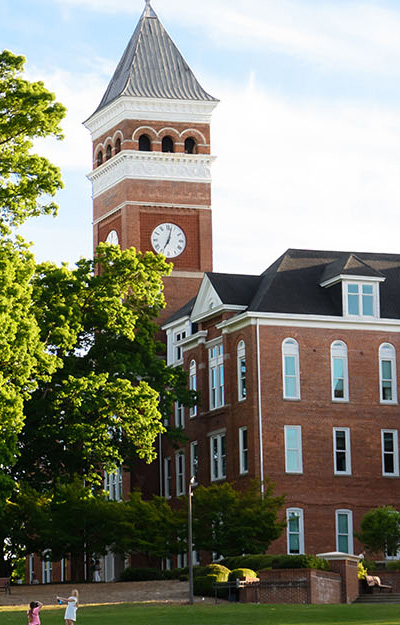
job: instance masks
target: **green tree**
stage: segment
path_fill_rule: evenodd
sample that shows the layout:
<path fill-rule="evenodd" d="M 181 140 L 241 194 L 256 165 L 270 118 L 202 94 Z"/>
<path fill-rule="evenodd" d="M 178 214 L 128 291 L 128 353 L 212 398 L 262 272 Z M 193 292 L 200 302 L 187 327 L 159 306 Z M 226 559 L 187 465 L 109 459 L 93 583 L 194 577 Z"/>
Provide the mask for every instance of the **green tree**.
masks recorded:
<path fill-rule="evenodd" d="M 23 56 L 16 56 L 5 49 L 0 55 L 0 235 L 9 234 L 12 228 L 21 224 L 29 217 L 45 214 L 56 214 L 58 206 L 51 199 L 62 186 L 60 170 L 45 158 L 31 152 L 33 139 L 51 136 L 62 138 L 60 123 L 65 114 L 65 108 L 55 101 L 55 96 L 46 89 L 42 82 L 29 82 L 22 77 L 25 60 Z"/>
<path fill-rule="evenodd" d="M 153 321 L 164 302 L 162 291 L 162 276 L 170 271 L 169 265 L 161 258 L 149 252 L 142 254 L 132 249 L 121 251 L 119 247 L 101 244 L 93 260 L 80 260 L 74 269 L 46 264 L 39 266 L 33 281 L 33 306 L 41 332 L 41 338 L 49 354 L 53 354 L 59 365 L 50 379 L 42 381 L 25 406 L 25 426 L 20 438 L 20 456 L 14 470 L 15 478 L 28 481 L 38 491 L 52 489 L 55 478 L 67 482 L 77 475 L 94 485 L 102 485 L 102 470 L 112 471 L 123 462 L 138 456 L 148 462 L 155 458 L 154 442 L 159 433 L 164 432 L 163 418 L 169 413 L 175 400 L 190 401 L 186 376 L 181 370 L 168 367 L 158 355 L 159 346 L 154 339 L 156 327 Z"/>
<path fill-rule="evenodd" d="M 383 506 L 371 510 L 366 513 L 363 518 L 360 525 L 361 531 L 355 534 L 368 551 L 374 554 L 383 553 L 397 554 L 400 549 L 400 513 L 394 508 L 390 506 Z"/>
<path fill-rule="evenodd" d="M 260 553 L 267 550 L 272 541 L 278 539 L 286 525 L 278 520 L 278 514 L 284 502 L 284 497 L 273 496 L 273 484 L 267 484 L 264 497 L 261 497 L 259 484 L 255 482 L 247 490 L 241 491 L 235 489 L 231 484 L 227 483 L 220 485 L 215 484 L 208 487 L 200 486 L 195 490 L 193 498 L 193 541 L 196 548 L 216 553 L 225 557 L 247 553 Z"/>

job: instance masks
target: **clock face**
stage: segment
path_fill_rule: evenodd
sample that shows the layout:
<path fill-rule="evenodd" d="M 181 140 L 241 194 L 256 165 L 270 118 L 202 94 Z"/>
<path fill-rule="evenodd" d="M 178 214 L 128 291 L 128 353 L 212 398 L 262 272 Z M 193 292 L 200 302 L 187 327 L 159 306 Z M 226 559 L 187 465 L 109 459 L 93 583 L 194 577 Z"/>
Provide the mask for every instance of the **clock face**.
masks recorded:
<path fill-rule="evenodd" d="M 119 244 L 119 240 L 118 233 L 115 231 L 117 230 L 111 230 L 108 234 L 105 242 L 113 245 L 117 245 Z"/>
<path fill-rule="evenodd" d="M 168 258 L 173 258 L 179 256 L 184 250 L 186 246 L 186 238 L 182 229 L 177 225 L 170 223 L 162 223 L 153 230 L 151 237 L 151 243 L 156 253 L 162 253 Z"/>

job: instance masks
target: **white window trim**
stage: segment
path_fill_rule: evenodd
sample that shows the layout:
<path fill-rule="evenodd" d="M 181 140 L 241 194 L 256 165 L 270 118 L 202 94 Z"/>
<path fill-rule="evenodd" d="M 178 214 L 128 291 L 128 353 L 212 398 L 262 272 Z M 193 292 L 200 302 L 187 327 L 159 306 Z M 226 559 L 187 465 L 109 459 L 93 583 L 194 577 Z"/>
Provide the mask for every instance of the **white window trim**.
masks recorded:
<path fill-rule="evenodd" d="M 184 405 L 177 401 L 175 403 L 175 427 L 178 428 L 184 429 L 185 427 L 185 409 Z"/>
<path fill-rule="evenodd" d="M 305 553 L 304 528 L 304 513 L 303 509 L 294 507 L 286 509 L 286 520 L 287 524 L 286 528 L 287 546 L 287 554 L 291 555 L 290 548 L 290 537 L 289 518 L 291 513 L 299 514 L 299 550 L 300 548 L 299 556 Z"/>
<path fill-rule="evenodd" d="M 247 370 L 246 369 L 247 364 L 246 361 L 246 349 L 244 340 L 240 340 L 238 344 L 237 349 L 237 377 L 238 399 L 239 402 L 245 401 L 247 397 L 246 390 L 247 390 L 246 383 Z M 245 384 L 243 386 L 243 381 L 241 373 L 241 361 L 244 360 L 245 364 L 245 373 L 244 380 Z M 243 394 L 243 389 L 245 391 Z"/>
<path fill-rule="evenodd" d="M 388 343 L 382 343 L 379 348 L 379 373 L 380 395 L 380 403 L 386 405 L 392 405 L 398 403 L 397 389 L 397 378 L 396 355 L 396 349 L 392 344 Z M 392 400 L 387 400 L 383 399 L 383 386 L 382 365 L 382 361 L 390 361 L 392 366 Z M 386 355 L 383 351 L 390 346 L 389 355 Z"/>
<path fill-rule="evenodd" d="M 194 451 L 195 445 L 197 448 L 197 474 L 198 472 L 198 467 L 199 469 L 198 462 L 199 458 L 198 451 L 198 441 L 196 440 L 197 441 L 192 441 L 190 444 L 190 479 L 194 476 L 195 478 L 194 485 L 198 483 L 198 479 L 197 480 L 196 478 L 196 474 L 194 460 L 195 456 L 194 455 Z"/>
<path fill-rule="evenodd" d="M 348 360 L 348 351 L 346 343 L 340 340 L 335 340 L 331 345 L 331 389 L 332 401 L 344 403 L 345 402 L 349 402 L 349 383 Z M 334 384 L 334 359 L 343 359 L 343 370 L 344 398 L 339 398 L 335 397 L 334 392 L 335 391 Z"/>
<path fill-rule="evenodd" d="M 399 477 L 399 464 L 398 441 L 398 431 L 390 429 L 381 429 L 381 444 L 382 466 L 382 475 L 388 477 Z M 392 473 L 388 472 L 385 472 L 385 466 L 384 459 L 385 455 L 384 444 L 384 434 L 393 434 L 393 458 L 394 470 Z"/>
<path fill-rule="evenodd" d="M 289 425 L 284 425 L 285 450 L 285 472 L 291 474 L 303 474 L 302 444 L 302 430 L 301 426 Z M 297 441 L 298 445 L 297 449 L 298 459 L 298 470 L 290 470 L 288 464 L 288 451 L 292 450 L 290 448 L 289 450 L 287 436 L 288 430 L 295 430 L 297 433 Z"/>
<path fill-rule="evenodd" d="M 240 427 L 239 430 L 239 460 L 240 474 L 243 475 L 249 474 L 248 473 L 248 427 Z M 246 431 L 247 435 L 247 446 L 245 450 L 243 440 L 243 432 Z M 245 452 L 247 456 L 247 469 L 244 468 L 245 464 L 244 460 L 244 456 Z"/>
<path fill-rule="evenodd" d="M 209 383 L 209 405 L 210 411 L 223 407 L 225 404 L 225 382 L 224 359 L 224 350 L 222 341 L 219 341 L 218 343 L 210 347 L 208 351 L 209 363 L 208 361 Z M 215 404 L 214 406 L 212 396 L 213 392 L 212 379 L 212 371 L 214 368 L 216 373 L 215 400 Z M 216 349 L 216 355 L 211 358 L 211 350 Z M 222 353 L 218 354 L 219 348 L 222 348 Z M 222 369 L 222 385 L 221 382 L 221 367 Z"/>
<path fill-rule="evenodd" d="M 291 401 L 297 401 L 301 399 L 300 384 L 300 368 L 299 345 L 297 341 L 291 337 L 287 337 L 282 343 L 282 370 L 283 392 L 283 399 Z M 286 373 L 285 356 L 289 356 L 294 357 L 295 367 L 295 396 L 286 396 L 286 386 L 285 381 L 286 377 Z"/>
<path fill-rule="evenodd" d="M 189 389 L 192 390 L 197 391 L 197 364 L 195 360 L 191 360 L 189 367 Z M 197 405 L 190 407 L 189 412 L 189 418 L 193 418 L 197 416 Z"/>
<path fill-rule="evenodd" d="M 361 278 L 357 279 L 348 279 L 342 280 L 343 316 L 352 319 L 363 319 L 367 320 L 372 319 L 376 319 L 380 317 L 379 282 L 384 281 L 381 279 L 376 279 Z M 362 315 L 362 286 L 364 285 L 373 286 L 373 315 Z M 359 301 L 359 315 L 349 313 L 348 300 L 348 285 L 359 285 L 359 291 L 358 295 Z"/>
<path fill-rule="evenodd" d="M 333 427 L 333 437 L 334 471 L 334 475 L 352 475 L 351 456 L 351 449 L 350 428 L 346 427 Z M 337 468 L 336 455 L 337 451 L 339 453 L 345 453 L 346 465 L 346 471 L 339 471 Z M 345 434 L 345 450 L 338 450 L 336 447 L 336 432 L 342 432 L 342 430 Z"/>
<path fill-rule="evenodd" d="M 176 452 L 175 458 L 176 476 L 176 493 L 178 497 L 185 494 L 186 487 L 185 470 L 185 450 L 180 450 Z M 180 462 L 179 457 L 183 458 L 182 459 L 182 472 L 180 472 L 179 464 Z M 180 482 L 180 478 L 182 478 L 182 488 L 179 487 Z"/>
<path fill-rule="evenodd" d="M 210 435 L 210 473 L 212 482 L 217 481 L 226 480 L 226 436 L 225 430 L 224 432 L 216 433 Z M 217 474 L 214 473 L 214 465 L 213 444 L 214 440 L 217 440 Z M 222 456 L 222 438 L 225 438 L 225 456 Z M 225 473 L 223 473 L 223 458 L 225 457 Z"/>
<path fill-rule="evenodd" d="M 336 551 L 339 552 L 339 523 L 338 519 L 340 514 L 346 514 L 348 518 L 348 543 L 349 547 L 348 554 L 354 554 L 353 526 L 353 515 L 351 510 L 345 509 L 339 509 L 335 511 L 335 517 L 336 521 L 335 525 L 336 541 Z"/>
<path fill-rule="evenodd" d="M 164 495 L 166 499 L 171 499 L 172 495 L 171 482 L 172 484 L 172 464 L 171 457 L 165 457 L 164 460 Z"/>

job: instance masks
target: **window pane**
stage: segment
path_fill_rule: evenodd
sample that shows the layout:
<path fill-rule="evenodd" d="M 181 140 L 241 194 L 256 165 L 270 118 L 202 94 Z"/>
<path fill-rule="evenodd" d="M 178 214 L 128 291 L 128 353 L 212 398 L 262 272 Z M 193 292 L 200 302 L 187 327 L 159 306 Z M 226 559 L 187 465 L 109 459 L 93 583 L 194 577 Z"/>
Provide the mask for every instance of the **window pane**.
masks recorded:
<path fill-rule="evenodd" d="M 348 287 L 348 293 L 351 294 L 358 294 L 359 290 L 359 288 L 357 284 L 349 284 Z"/>
<path fill-rule="evenodd" d="M 359 304 L 358 295 L 351 295 L 349 292 L 348 299 L 348 310 L 349 314 L 359 315 Z M 350 290 L 350 285 L 349 288 Z"/>
<path fill-rule="evenodd" d="M 392 378 L 392 362 L 388 360 L 383 360 L 382 363 L 382 375 L 383 379 L 387 380 L 391 380 Z"/>
<path fill-rule="evenodd" d="M 285 356 L 285 375 L 288 376 L 295 376 L 295 358 L 292 356 Z"/>
<path fill-rule="evenodd" d="M 363 295 L 373 295 L 373 286 L 371 285 L 363 285 L 362 287 L 362 291 Z"/>
<path fill-rule="evenodd" d="M 299 532 L 300 527 L 299 526 L 300 521 L 299 516 L 300 515 L 292 513 L 289 518 L 289 532 Z"/>
<path fill-rule="evenodd" d="M 346 453 L 344 452 L 337 452 L 336 455 L 336 465 L 337 463 L 336 470 L 339 472 L 346 472 Z"/>
<path fill-rule="evenodd" d="M 338 517 L 338 530 L 339 534 L 348 534 L 348 518 L 347 514 L 339 514 Z"/>
<path fill-rule="evenodd" d="M 344 362 L 342 358 L 334 358 L 333 362 L 334 366 L 334 377 L 337 378 L 343 378 L 344 376 Z"/>
<path fill-rule="evenodd" d="M 383 381 L 382 386 L 382 396 L 383 400 L 392 400 L 392 383 L 389 381 Z"/>
<path fill-rule="evenodd" d="M 349 552 L 348 540 L 348 536 L 340 535 L 338 538 L 338 547 L 340 552 L 347 553 Z"/>
<path fill-rule="evenodd" d="M 287 470 L 291 472 L 294 472 L 299 471 L 298 460 L 298 455 L 297 450 L 288 450 L 287 453 Z"/>
<path fill-rule="evenodd" d="M 339 450 L 345 450 L 346 448 L 346 436 L 344 431 L 336 431 L 336 449 Z"/>
<path fill-rule="evenodd" d="M 344 381 L 341 379 L 337 379 L 334 383 L 334 397 L 337 398 L 344 398 Z"/>
<path fill-rule="evenodd" d="M 394 473 L 394 456 L 395 455 L 386 453 L 385 455 L 384 453 L 384 472 L 387 473 Z"/>
<path fill-rule="evenodd" d="M 295 378 L 287 378 L 286 376 L 285 381 L 285 397 L 296 397 L 296 382 Z"/>
<path fill-rule="evenodd" d="M 299 554 L 300 552 L 300 539 L 299 535 L 295 534 L 290 534 L 289 537 L 289 548 L 290 554 Z"/>
<path fill-rule="evenodd" d="M 368 295 L 363 295 L 362 300 L 362 307 L 363 309 L 362 314 L 365 316 L 373 316 L 373 296 Z"/>
<path fill-rule="evenodd" d="M 394 441 L 393 434 L 389 432 L 385 432 L 384 435 L 384 450 L 389 452 L 393 452 L 394 450 Z"/>
<path fill-rule="evenodd" d="M 297 449 L 298 445 L 298 433 L 297 429 L 292 428 L 288 428 L 286 429 L 286 433 L 287 447 L 290 449 Z"/>

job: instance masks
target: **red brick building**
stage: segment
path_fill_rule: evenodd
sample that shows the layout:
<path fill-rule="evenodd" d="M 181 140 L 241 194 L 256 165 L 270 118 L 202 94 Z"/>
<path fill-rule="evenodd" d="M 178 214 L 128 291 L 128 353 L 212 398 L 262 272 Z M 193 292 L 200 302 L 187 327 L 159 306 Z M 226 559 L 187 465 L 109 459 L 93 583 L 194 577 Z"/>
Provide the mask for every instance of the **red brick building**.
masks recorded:
<path fill-rule="evenodd" d="M 397 505 L 400 494 L 399 482 L 397 353 L 400 349 L 400 255 L 289 250 L 259 276 L 212 273 L 211 153 L 210 138 L 211 114 L 218 102 L 202 88 L 147 1 L 146 7 L 96 112 L 85 122 L 93 141 L 93 162 L 94 244 L 104 241 L 162 253 L 175 264 L 172 275 L 164 281 L 167 307 L 160 321 L 165 332 L 169 365 L 182 365 L 189 374 L 190 386 L 200 392 L 200 405 L 188 410 L 177 404 L 173 423 L 184 430 L 188 443 L 178 451 L 163 441 L 158 458 L 145 477 L 124 475 L 106 476 L 106 489 L 117 500 L 136 483 L 168 498 L 186 493 L 190 476 L 194 475 L 197 483 L 206 484 L 227 480 L 241 487 L 256 477 L 263 488 L 267 478 L 276 484 L 276 494 L 286 494 L 287 533 L 270 547 L 276 553 L 360 552 L 361 546 L 352 538 L 364 513 L 374 505 Z M 102 563 L 105 580 L 115 579 L 124 563 L 111 555 Z"/>
<path fill-rule="evenodd" d="M 165 443 L 146 487 L 169 498 L 185 492 L 191 474 L 202 484 L 227 480 L 243 486 L 254 478 L 276 482 L 276 493 L 286 493 L 287 534 L 272 546 L 273 552 L 306 553 L 362 550 L 352 538 L 363 514 L 372 506 L 397 503 L 399 486 L 398 419 L 396 356 L 400 326 L 399 286 L 400 256 L 299 250 L 289 250 L 259 277 L 212 273 L 212 256 L 210 122 L 217 100 L 204 91 L 148 3 L 99 106 L 86 123 L 93 136 L 94 243 L 104 240 L 162 253 L 174 263 L 173 275 L 164 282 L 167 308 L 160 322 L 166 332 L 169 364 L 183 365 L 189 374 L 191 386 L 200 392 L 201 402 L 194 410 L 176 406 L 175 425 L 183 428 L 189 443 L 177 452 Z"/>

